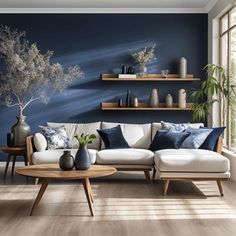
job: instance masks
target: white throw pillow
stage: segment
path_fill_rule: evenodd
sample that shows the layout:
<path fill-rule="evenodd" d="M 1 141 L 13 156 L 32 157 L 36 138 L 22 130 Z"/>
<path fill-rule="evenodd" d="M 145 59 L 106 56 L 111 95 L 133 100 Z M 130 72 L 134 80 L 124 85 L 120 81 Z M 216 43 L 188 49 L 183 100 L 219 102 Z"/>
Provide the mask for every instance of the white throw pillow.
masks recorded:
<path fill-rule="evenodd" d="M 47 141 L 43 134 L 39 133 L 36 133 L 34 136 L 33 140 L 34 142 L 35 147 L 37 150 L 38 151 L 45 151 L 47 147 Z"/>

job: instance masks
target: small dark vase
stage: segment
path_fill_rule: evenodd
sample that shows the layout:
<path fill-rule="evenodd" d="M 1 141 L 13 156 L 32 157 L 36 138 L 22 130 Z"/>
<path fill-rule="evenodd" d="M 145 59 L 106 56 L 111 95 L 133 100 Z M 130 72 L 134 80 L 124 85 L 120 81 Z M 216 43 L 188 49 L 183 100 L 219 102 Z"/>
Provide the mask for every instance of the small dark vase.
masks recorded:
<path fill-rule="evenodd" d="M 78 170 L 85 170 L 89 168 L 91 164 L 90 155 L 87 148 L 87 145 L 80 144 L 80 145 L 75 157 L 75 168 Z"/>
<path fill-rule="evenodd" d="M 13 133 L 7 133 L 7 146 L 9 147 L 13 147 L 14 146 L 14 142 L 13 144 L 14 140 L 13 137 L 14 139 Z"/>
<path fill-rule="evenodd" d="M 12 126 L 11 131 L 13 134 L 13 145 L 16 147 L 21 147 L 26 146 L 26 137 L 30 135 L 30 126 L 25 122 L 26 116 L 20 116 L 15 118 L 18 120 L 16 124 Z"/>
<path fill-rule="evenodd" d="M 131 107 L 132 105 L 131 93 L 130 89 L 127 90 L 126 103 L 126 107 Z"/>
<path fill-rule="evenodd" d="M 71 151 L 64 151 L 64 154 L 60 157 L 59 164 L 60 168 L 63 170 L 72 170 L 74 166 L 74 159 L 72 155 L 71 156 Z"/>

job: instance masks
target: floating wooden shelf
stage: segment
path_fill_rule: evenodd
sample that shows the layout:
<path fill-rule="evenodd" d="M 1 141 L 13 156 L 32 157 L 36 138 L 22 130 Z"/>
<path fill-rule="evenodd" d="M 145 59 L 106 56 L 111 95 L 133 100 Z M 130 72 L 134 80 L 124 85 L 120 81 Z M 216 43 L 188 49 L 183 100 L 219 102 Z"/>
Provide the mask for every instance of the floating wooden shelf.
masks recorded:
<path fill-rule="evenodd" d="M 136 111 L 140 110 L 147 111 L 154 111 L 158 110 L 163 111 L 191 111 L 192 103 L 188 103 L 186 104 L 186 108 L 180 108 L 178 107 L 178 103 L 173 103 L 173 107 L 169 108 L 165 107 L 165 103 L 161 103 L 160 102 L 159 107 L 154 107 L 156 108 L 151 107 L 146 103 L 139 103 L 139 107 L 118 107 L 118 103 L 112 102 L 102 102 L 101 105 L 101 109 L 104 110 L 109 110 L 130 111 Z"/>
<path fill-rule="evenodd" d="M 188 73 L 187 78 L 180 78 L 178 74 L 169 74 L 167 78 L 162 78 L 162 75 L 160 74 L 148 74 L 144 77 L 130 78 L 118 78 L 118 75 L 116 74 L 102 74 L 101 77 L 102 80 L 105 81 L 164 81 L 200 81 L 200 78 L 193 78 L 193 75 Z"/>

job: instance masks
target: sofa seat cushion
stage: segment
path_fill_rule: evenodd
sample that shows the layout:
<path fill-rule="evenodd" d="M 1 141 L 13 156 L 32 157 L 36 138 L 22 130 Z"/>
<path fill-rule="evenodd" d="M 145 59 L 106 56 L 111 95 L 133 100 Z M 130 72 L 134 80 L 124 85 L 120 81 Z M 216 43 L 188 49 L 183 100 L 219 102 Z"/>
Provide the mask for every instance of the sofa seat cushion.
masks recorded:
<path fill-rule="evenodd" d="M 154 161 L 154 153 L 148 150 L 143 149 L 139 149 L 129 148 L 127 149 L 112 149 L 102 150 L 98 152 L 97 153 L 97 164 L 108 164 L 114 165 L 112 164 L 121 165 L 130 165 L 128 164 L 137 165 L 153 165 Z"/>
<path fill-rule="evenodd" d="M 166 149 L 160 150 L 155 152 L 154 163 L 155 161 L 155 166 L 159 171 L 176 172 L 222 172 L 226 172 L 230 170 L 230 165 L 229 160 L 225 157 L 215 152 L 209 150 L 193 149 Z"/>
<path fill-rule="evenodd" d="M 38 152 L 34 152 L 32 157 L 33 159 L 33 163 L 36 164 L 54 163 L 59 163 L 59 160 L 65 150 L 71 151 L 72 156 L 75 157 L 76 153 L 78 149 L 58 149 L 56 150 L 47 150 Z M 91 164 L 94 164 L 96 161 L 96 156 L 97 150 L 93 149 L 88 149 L 90 156 L 91 160 Z"/>

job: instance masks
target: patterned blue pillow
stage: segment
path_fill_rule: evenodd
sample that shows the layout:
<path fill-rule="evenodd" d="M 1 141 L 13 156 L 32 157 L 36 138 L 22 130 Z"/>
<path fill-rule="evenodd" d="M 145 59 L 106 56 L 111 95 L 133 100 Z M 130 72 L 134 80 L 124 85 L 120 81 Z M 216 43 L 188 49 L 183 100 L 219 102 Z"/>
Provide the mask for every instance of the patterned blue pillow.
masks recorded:
<path fill-rule="evenodd" d="M 180 148 L 187 148 L 198 149 L 204 142 L 208 136 L 213 130 L 214 129 L 202 129 L 188 128 L 183 132 L 190 133 L 190 134 L 183 142 Z"/>
<path fill-rule="evenodd" d="M 47 141 L 48 146 L 47 147 L 48 150 L 61 149 L 65 149 L 70 148 L 72 147 L 69 140 L 68 136 L 66 132 L 65 127 L 53 128 L 42 126 L 38 126 L 42 129 L 41 132 L 45 137 Z"/>
<path fill-rule="evenodd" d="M 161 121 L 162 130 L 163 129 L 170 131 L 179 131 L 181 132 L 185 130 L 189 127 L 189 124 L 187 123 L 175 123 L 165 122 Z"/>

